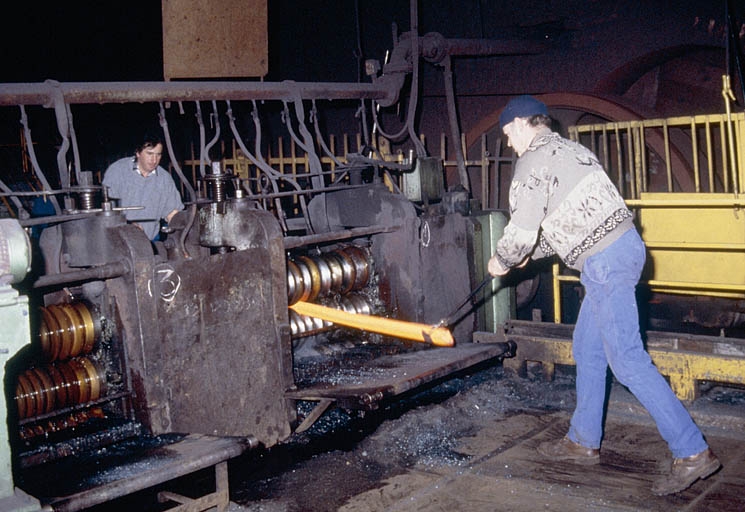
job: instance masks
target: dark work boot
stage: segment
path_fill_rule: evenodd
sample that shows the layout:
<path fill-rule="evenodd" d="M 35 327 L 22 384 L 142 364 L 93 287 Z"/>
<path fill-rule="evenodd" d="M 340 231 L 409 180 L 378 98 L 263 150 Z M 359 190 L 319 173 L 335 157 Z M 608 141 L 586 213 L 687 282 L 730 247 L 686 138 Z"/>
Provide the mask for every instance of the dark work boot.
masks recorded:
<path fill-rule="evenodd" d="M 686 489 L 699 479 L 704 479 L 711 475 L 721 467 L 721 463 L 709 448 L 698 454 L 684 458 L 674 458 L 672 464 L 671 473 L 655 481 L 652 487 L 652 492 L 657 495 L 666 495 L 675 493 Z"/>
<path fill-rule="evenodd" d="M 599 449 L 588 448 L 574 442 L 566 436 L 558 441 L 543 442 L 537 448 L 538 453 L 551 460 L 564 460 L 583 465 L 591 465 L 598 464 L 600 460 Z"/>

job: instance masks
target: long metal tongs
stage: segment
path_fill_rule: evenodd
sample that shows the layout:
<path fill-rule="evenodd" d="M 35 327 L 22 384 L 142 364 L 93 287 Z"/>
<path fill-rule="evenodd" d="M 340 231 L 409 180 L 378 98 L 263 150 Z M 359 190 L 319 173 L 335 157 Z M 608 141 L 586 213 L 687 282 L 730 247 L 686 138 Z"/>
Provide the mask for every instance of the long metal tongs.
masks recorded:
<path fill-rule="evenodd" d="M 436 324 L 434 326 L 435 328 L 448 327 L 458 319 L 460 310 L 476 296 L 495 276 L 488 275 L 457 307 L 448 315 L 442 319 Z"/>

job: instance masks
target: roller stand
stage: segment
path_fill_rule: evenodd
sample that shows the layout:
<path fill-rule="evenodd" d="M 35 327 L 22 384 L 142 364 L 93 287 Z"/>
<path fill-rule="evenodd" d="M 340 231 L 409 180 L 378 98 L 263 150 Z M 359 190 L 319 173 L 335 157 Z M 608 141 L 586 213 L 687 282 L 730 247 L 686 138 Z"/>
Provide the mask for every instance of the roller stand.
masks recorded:
<path fill-rule="evenodd" d="M 30 341 L 28 298 L 20 295 L 10 284 L 21 281 L 28 272 L 31 254 L 29 241 L 23 228 L 14 219 L 1 219 L 0 224 L 0 325 L 4 326 L 0 331 L 0 376 L 5 383 L 5 370 L 7 362 Z M 12 457 L 8 432 L 6 393 L 1 393 L 0 398 L 0 510 L 4 511 L 21 512 L 42 510 L 38 501 L 14 486 L 12 467 Z"/>

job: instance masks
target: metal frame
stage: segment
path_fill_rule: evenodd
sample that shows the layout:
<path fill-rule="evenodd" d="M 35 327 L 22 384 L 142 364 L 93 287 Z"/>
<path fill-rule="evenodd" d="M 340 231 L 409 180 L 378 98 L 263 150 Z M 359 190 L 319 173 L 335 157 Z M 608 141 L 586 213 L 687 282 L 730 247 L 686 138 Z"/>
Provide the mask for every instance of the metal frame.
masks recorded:
<path fill-rule="evenodd" d="M 215 467 L 215 492 L 193 499 L 168 491 L 162 491 L 157 494 L 159 502 L 172 501 L 180 504 L 170 510 L 177 512 L 200 512 L 214 507 L 223 512 L 228 509 L 229 501 L 228 470 L 227 461 L 242 454 L 246 450 L 257 446 L 249 441 L 239 438 L 225 438 L 197 435 L 190 435 L 177 442 L 162 448 L 168 455 L 153 459 L 152 468 L 124 478 L 117 479 L 65 497 L 53 498 L 46 504 L 60 512 L 73 512 L 107 502 L 159 484 L 163 484 L 204 469 Z"/>
<path fill-rule="evenodd" d="M 672 390 L 681 400 L 692 401 L 699 397 L 698 381 L 709 381 L 745 385 L 745 341 L 736 339 L 654 332 L 647 332 L 648 352 L 660 372 L 669 378 Z M 556 365 L 576 365 L 572 353 L 572 325 L 521 321 L 514 320 L 505 324 L 505 333 L 476 333 L 473 340 L 477 342 L 491 342 L 506 339 L 515 342 L 518 347 L 516 357 L 502 361 L 505 366 L 521 373 L 525 372 L 528 361 L 542 363 L 544 378 L 552 380 Z"/>
<path fill-rule="evenodd" d="M 589 135 L 592 148 L 608 168 L 614 159 L 618 167 L 614 170 L 618 180 L 625 180 L 632 185 L 627 189 L 619 182 L 621 192 L 626 191 L 626 203 L 638 212 L 639 217 L 665 215 L 673 209 L 695 209 L 701 216 L 710 216 L 732 211 L 737 219 L 737 214 L 745 205 L 745 199 L 738 194 L 745 184 L 745 152 L 742 147 L 745 136 L 745 114 L 716 114 L 574 126 L 569 128 L 570 138 L 581 141 L 583 133 Z M 699 280 L 670 280 L 650 279 L 644 282 L 651 290 L 684 295 L 700 295 L 739 299 L 745 297 L 745 283 L 733 282 L 727 283 L 705 282 L 705 273 Z M 670 128 L 687 128 L 690 134 L 690 159 L 694 176 L 694 194 L 682 194 L 674 188 Z M 669 236 L 680 241 L 666 241 L 644 240 L 652 254 L 663 250 L 683 251 L 745 254 L 745 241 L 734 241 L 722 234 L 719 242 L 704 242 L 690 241 L 690 235 L 682 234 Z M 663 129 L 666 178 L 666 189 L 661 193 L 649 194 L 648 187 L 650 181 L 649 150 L 644 144 L 648 131 Z M 562 274 L 558 262 L 553 267 L 554 322 L 561 323 L 561 283 L 580 281 L 577 276 Z M 717 179 L 723 188 L 717 193 L 705 193 L 700 177 L 699 154 L 701 150 L 697 135 L 701 130 L 705 134 L 704 155 L 707 164 L 708 190 L 716 189 Z M 719 147 L 712 138 L 712 127 L 717 127 Z M 714 230 L 721 223 L 704 220 Z M 715 167 L 717 150 L 720 155 L 720 168 Z M 672 273 L 687 277 L 689 272 Z M 626 144 L 622 140 L 622 134 L 626 134 Z M 611 133 L 617 141 L 612 142 Z M 599 139 L 602 145 L 594 144 Z M 614 151 L 616 158 L 610 156 Z"/>

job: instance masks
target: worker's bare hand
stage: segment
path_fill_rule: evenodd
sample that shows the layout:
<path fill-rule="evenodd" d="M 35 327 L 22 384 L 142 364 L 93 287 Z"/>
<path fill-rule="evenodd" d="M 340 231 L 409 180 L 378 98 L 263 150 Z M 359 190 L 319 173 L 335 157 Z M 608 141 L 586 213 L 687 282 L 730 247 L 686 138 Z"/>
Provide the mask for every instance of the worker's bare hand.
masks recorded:
<path fill-rule="evenodd" d="M 487 269 L 490 275 L 495 276 L 503 276 L 509 272 L 509 268 L 503 266 L 500 260 L 496 256 L 492 256 L 489 261 Z"/>

